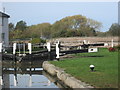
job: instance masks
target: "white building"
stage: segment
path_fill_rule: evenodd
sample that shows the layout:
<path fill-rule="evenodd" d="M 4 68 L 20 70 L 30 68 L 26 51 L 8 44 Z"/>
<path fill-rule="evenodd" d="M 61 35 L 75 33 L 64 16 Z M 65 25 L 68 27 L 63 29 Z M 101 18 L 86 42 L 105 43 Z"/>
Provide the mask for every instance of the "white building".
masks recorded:
<path fill-rule="evenodd" d="M 9 44 L 9 32 L 8 23 L 8 19 L 10 16 L 2 12 L 0 12 L 0 43 L 3 43 L 3 46 L 8 46 Z"/>

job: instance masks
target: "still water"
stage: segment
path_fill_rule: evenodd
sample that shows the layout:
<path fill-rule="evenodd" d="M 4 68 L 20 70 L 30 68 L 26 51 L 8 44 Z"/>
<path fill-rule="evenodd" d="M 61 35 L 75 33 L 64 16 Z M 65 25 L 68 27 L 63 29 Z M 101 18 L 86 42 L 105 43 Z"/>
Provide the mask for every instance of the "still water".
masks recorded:
<path fill-rule="evenodd" d="M 33 61 L 35 62 L 31 61 L 18 62 L 10 61 L 3 61 L 2 64 L 2 68 L 3 72 L 2 70 L 3 86 L 1 87 L 6 88 L 63 88 L 63 87 L 58 81 L 57 83 L 58 79 L 57 81 L 54 77 L 52 77 L 47 73 L 43 70 L 42 66 L 42 62 L 44 61 Z"/>

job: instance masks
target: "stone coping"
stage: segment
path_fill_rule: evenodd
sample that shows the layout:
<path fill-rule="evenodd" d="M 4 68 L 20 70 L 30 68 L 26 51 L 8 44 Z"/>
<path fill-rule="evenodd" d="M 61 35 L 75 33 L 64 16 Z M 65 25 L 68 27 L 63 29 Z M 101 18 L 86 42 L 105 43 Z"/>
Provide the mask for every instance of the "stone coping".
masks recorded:
<path fill-rule="evenodd" d="M 54 65 L 47 61 L 44 61 L 42 65 L 43 69 L 49 73 L 49 74 L 53 76 L 57 76 L 57 78 L 63 82 L 63 83 L 71 88 L 93 88 L 95 87 L 91 86 L 90 85 L 83 82 L 82 82 L 74 77 L 67 73 L 62 69 L 58 67 L 54 66 Z"/>

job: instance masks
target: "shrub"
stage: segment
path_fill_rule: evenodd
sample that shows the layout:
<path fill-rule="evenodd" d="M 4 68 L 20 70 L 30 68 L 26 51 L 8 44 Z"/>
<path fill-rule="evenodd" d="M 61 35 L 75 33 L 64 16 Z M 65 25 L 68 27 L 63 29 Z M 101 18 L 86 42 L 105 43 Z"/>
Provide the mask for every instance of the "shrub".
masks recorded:
<path fill-rule="evenodd" d="M 116 48 L 118 52 L 120 49 L 120 45 L 114 46 L 115 50 Z"/>
<path fill-rule="evenodd" d="M 116 51 L 116 49 L 112 47 L 111 46 L 108 50 L 110 51 L 108 52 L 112 52 Z"/>
<path fill-rule="evenodd" d="M 39 38 L 33 38 L 31 41 L 31 43 L 35 44 L 40 43 L 45 43 L 47 41 Z"/>

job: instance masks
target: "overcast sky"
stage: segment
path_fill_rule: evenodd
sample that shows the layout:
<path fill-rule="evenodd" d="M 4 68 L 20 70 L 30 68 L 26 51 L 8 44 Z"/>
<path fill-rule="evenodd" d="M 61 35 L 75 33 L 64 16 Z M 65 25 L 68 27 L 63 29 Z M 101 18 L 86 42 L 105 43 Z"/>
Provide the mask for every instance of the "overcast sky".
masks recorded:
<path fill-rule="evenodd" d="M 28 25 L 32 25 L 41 23 L 48 22 L 52 24 L 56 21 L 61 19 L 67 16 L 78 15 L 82 15 L 87 17 L 98 21 L 102 23 L 103 24 L 103 28 L 102 26 L 101 31 L 107 31 L 112 24 L 113 23 L 117 23 L 118 21 L 118 3 L 116 2 L 4 2 L 3 4 L 2 2 L 1 8 L 4 7 L 5 7 L 6 11 L 10 16 L 9 22 L 11 22 L 15 24 L 19 21 L 22 20 L 26 21 Z"/>

